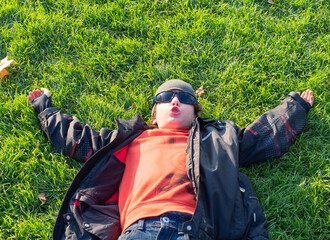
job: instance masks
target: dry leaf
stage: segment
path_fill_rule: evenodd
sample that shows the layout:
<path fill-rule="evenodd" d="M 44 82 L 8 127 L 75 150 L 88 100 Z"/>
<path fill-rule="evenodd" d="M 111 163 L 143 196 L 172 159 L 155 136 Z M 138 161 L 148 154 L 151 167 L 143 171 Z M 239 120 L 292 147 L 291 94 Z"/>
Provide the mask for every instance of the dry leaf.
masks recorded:
<path fill-rule="evenodd" d="M 185 51 L 189 51 L 190 47 L 190 45 L 188 44 L 183 46 Z"/>
<path fill-rule="evenodd" d="M 268 0 L 268 3 L 273 4 L 274 4 L 274 1 L 272 0 Z"/>
<path fill-rule="evenodd" d="M 129 108 L 130 109 L 132 109 L 137 108 L 134 102 Z"/>
<path fill-rule="evenodd" d="M 2 78 L 7 75 L 9 75 L 9 73 L 5 68 L 9 67 L 11 64 L 15 64 L 17 63 L 13 60 L 8 61 L 8 55 L 7 57 L 1 60 L 0 65 L 0 78 Z"/>
<path fill-rule="evenodd" d="M 41 202 L 41 204 L 45 204 L 47 202 L 46 195 L 46 194 L 42 192 L 42 193 L 39 194 L 38 197 Z"/>
<path fill-rule="evenodd" d="M 198 88 L 195 92 L 197 96 L 200 96 L 204 94 L 205 93 L 203 89 L 203 86 L 199 87 L 201 88 Z"/>

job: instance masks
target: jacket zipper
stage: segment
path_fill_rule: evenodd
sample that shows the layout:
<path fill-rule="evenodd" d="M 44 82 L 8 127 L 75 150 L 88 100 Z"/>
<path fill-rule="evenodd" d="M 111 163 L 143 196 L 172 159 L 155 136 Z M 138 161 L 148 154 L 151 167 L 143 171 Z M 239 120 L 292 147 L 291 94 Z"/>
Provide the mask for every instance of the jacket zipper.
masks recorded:
<path fill-rule="evenodd" d="M 198 185 L 195 174 L 195 164 L 193 154 L 194 139 L 195 137 L 197 125 L 197 121 L 196 119 L 191 130 L 190 139 L 189 138 L 190 146 L 190 155 L 191 169 L 188 169 L 191 171 L 188 171 L 188 175 L 191 181 L 194 188 L 196 199 L 197 201 L 198 186 L 196 185 Z"/>

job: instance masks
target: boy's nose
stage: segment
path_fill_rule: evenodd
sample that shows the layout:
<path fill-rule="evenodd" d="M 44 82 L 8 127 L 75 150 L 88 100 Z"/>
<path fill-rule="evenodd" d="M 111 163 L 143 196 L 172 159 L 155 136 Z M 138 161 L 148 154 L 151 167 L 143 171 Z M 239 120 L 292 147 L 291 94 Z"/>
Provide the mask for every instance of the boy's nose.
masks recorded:
<path fill-rule="evenodd" d="M 171 102 L 173 106 L 174 105 L 179 105 L 180 103 L 180 102 L 177 96 L 174 96 L 174 97 Z"/>

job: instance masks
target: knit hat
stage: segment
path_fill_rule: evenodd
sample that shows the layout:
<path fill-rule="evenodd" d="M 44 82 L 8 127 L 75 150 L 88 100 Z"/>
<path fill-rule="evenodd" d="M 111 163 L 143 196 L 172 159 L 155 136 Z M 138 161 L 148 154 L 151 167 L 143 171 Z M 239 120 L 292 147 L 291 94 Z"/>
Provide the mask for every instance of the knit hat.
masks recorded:
<path fill-rule="evenodd" d="M 177 90 L 188 93 L 192 95 L 197 99 L 195 92 L 192 86 L 188 83 L 178 79 L 172 79 L 165 82 L 161 85 L 158 88 L 155 95 L 156 95 L 162 92 L 169 91 Z"/>

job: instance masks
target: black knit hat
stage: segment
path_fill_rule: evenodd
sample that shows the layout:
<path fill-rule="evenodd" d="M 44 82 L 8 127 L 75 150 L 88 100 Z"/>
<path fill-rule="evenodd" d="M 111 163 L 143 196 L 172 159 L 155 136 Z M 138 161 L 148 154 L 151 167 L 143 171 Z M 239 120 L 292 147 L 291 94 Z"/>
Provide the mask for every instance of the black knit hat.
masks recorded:
<path fill-rule="evenodd" d="M 158 88 L 155 95 L 156 95 L 162 92 L 169 91 L 177 90 L 188 93 L 192 95 L 197 99 L 195 92 L 192 86 L 188 83 L 178 79 L 172 79 L 165 82 L 161 85 Z"/>

